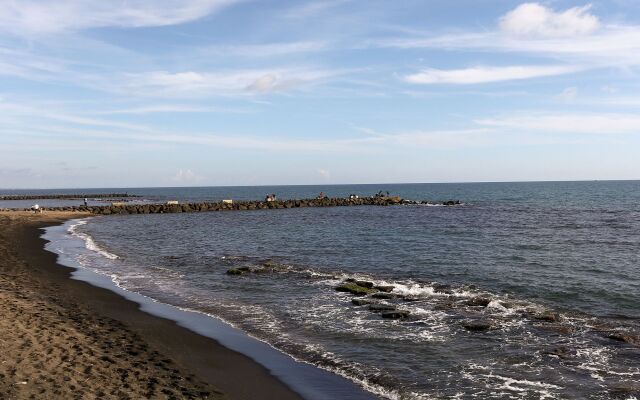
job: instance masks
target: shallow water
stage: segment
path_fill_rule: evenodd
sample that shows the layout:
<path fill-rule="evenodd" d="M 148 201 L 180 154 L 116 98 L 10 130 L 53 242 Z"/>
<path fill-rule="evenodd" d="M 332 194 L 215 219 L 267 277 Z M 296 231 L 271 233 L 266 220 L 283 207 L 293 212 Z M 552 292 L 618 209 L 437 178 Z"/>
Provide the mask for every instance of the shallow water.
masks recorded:
<path fill-rule="evenodd" d="M 88 249 L 74 255 L 83 266 L 112 277 L 120 286 L 163 302 L 216 315 L 290 355 L 351 378 L 378 394 L 398 398 L 577 398 L 608 399 L 640 379 L 640 350 L 636 345 L 608 338 L 614 333 L 638 336 L 640 313 L 640 182 L 568 182 L 556 183 L 401 185 L 245 188 L 128 189 L 149 199 L 217 200 L 223 198 L 258 199 L 275 192 L 281 197 L 310 197 L 321 190 L 330 195 L 371 194 L 383 189 L 410 199 L 461 199 L 465 205 L 453 207 L 414 206 L 321 208 L 182 214 L 97 217 L 72 227 L 72 233 L 86 242 Z M 334 290 L 347 277 L 393 286 L 392 299 L 371 299 L 376 303 L 410 312 L 405 319 L 386 319 L 366 305 L 352 305 L 353 295 Z M 256 271 L 237 276 L 226 274 L 227 269 L 246 267 Z"/>

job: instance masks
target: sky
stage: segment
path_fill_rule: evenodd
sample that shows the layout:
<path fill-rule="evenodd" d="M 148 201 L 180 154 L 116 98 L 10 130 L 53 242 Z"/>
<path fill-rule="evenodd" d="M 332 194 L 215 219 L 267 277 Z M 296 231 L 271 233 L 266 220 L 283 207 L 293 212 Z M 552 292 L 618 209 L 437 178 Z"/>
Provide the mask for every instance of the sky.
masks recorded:
<path fill-rule="evenodd" d="M 640 0 L 547 1 L 531 2 L 504 0 L 326 0 L 322 1 L 194 0 L 3 0 L 0 9 L 0 188 L 121 187 L 353 183 L 640 179 Z"/>

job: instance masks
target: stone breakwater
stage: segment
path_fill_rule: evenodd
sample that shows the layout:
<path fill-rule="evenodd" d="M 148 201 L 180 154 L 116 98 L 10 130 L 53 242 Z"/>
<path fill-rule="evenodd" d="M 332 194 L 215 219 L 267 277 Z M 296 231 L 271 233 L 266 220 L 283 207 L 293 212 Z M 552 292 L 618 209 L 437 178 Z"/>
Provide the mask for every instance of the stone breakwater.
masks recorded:
<path fill-rule="evenodd" d="M 366 206 L 386 206 L 416 204 L 449 206 L 460 205 L 460 201 L 451 200 L 442 202 L 436 202 L 405 200 L 399 197 L 368 197 L 355 199 L 340 198 L 282 200 L 266 202 L 262 201 L 205 202 L 173 204 L 121 204 L 106 206 L 77 206 L 48 208 L 44 210 L 86 212 L 99 215 L 126 214 L 145 214 L 182 213 L 216 211 L 228 211 L 278 209 L 284 209 L 314 207 Z"/>
<path fill-rule="evenodd" d="M 113 193 L 111 194 L 58 194 L 36 195 L 0 195 L 0 200 L 29 200 L 52 199 L 85 199 L 83 198 L 92 199 L 120 199 L 136 197 L 140 197 L 141 196 L 124 193 Z"/>

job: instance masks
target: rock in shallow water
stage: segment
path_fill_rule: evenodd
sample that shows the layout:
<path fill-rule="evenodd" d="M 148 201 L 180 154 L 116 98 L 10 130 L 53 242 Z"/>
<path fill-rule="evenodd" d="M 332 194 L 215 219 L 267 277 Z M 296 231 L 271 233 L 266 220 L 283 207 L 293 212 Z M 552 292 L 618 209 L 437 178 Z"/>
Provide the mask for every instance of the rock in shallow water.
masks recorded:
<path fill-rule="evenodd" d="M 340 292 L 345 292 L 353 294 L 353 295 L 362 296 L 376 292 L 376 290 L 371 288 L 364 287 L 352 282 L 345 282 L 334 289 Z"/>
<path fill-rule="evenodd" d="M 557 322 L 561 319 L 560 318 L 558 314 L 551 311 L 546 311 L 538 313 L 537 313 L 533 315 L 533 318 L 540 321 L 553 322 Z"/>
<path fill-rule="evenodd" d="M 392 311 L 396 310 L 396 307 L 392 305 L 384 304 L 371 304 L 368 309 L 375 312 Z"/>
<path fill-rule="evenodd" d="M 226 271 L 228 272 L 225 272 L 229 275 L 242 275 L 243 273 L 244 272 L 236 268 L 232 268 Z"/>
<path fill-rule="evenodd" d="M 405 310 L 394 310 L 392 311 L 383 311 L 381 315 L 383 317 L 381 318 L 390 319 L 402 319 L 408 317 L 410 314 L 410 312 Z"/>
<path fill-rule="evenodd" d="M 475 297 L 473 298 L 472 298 L 467 301 L 467 305 L 472 306 L 479 306 L 484 307 L 488 306 L 491 302 L 491 298 L 481 297 Z"/>
<path fill-rule="evenodd" d="M 640 344 L 640 339 L 632 335 L 626 333 L 618 332 L 611 332 L 606 336 L 610 339 L 631 344 Z"/>
<path fill-rule="evenodd" d="M 463 327 L 467 330 L 473 332 L 479 332 L 486 331 L 492 328 L 492 326 L 489 322 L 483 321 L 476 321 L 472 322 L 468 322 L 463 324 Z"/>
<path fill-rule="evenodd" d="M 378 299 L 393 299 L 399 297 L 395 294 L 382 292 L 378 292 L 373 294 L 372 297 Z"/>
<path fill-rule="evenodd" d="M 367 305 L 372 303 L 372 301 L 368 299 L 357 298 L 353 298 L 351 301 L 353 305 L 360 306 Z"/>
<path fill-rule="evenodd" d="M 390 285 L 379 285 L 374 287 L 382 292 L 388 293 L 392 292 L 395 287 L 396 286 Z"/>

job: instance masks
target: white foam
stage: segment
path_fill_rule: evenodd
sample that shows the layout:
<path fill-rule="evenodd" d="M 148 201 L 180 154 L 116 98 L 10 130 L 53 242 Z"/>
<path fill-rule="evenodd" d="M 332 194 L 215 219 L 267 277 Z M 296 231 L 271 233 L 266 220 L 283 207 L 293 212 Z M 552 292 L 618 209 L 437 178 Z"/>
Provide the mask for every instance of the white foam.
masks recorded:
<path fill-rule="evenodd" d="M 111 253 L 97 245 L 91 236 L 85 233 L 77 231 L 77 227 L 87 224 L 87 220 L 80 220 L 75 224 L 71 225 L 68 230 L 68 233 L 83 240 L 87 249 L 97 253 L 107 258 L 113 260 L 121 258 L 113 253 Z"/>

